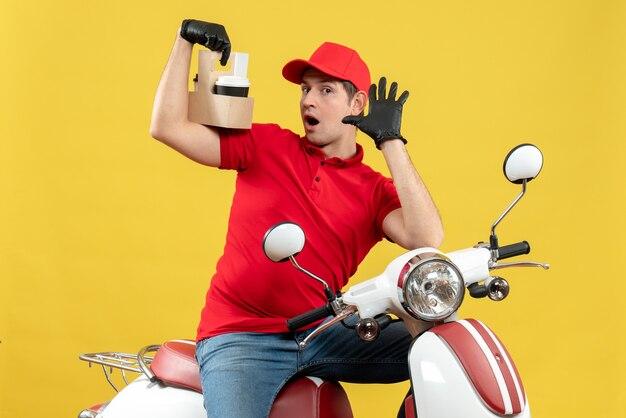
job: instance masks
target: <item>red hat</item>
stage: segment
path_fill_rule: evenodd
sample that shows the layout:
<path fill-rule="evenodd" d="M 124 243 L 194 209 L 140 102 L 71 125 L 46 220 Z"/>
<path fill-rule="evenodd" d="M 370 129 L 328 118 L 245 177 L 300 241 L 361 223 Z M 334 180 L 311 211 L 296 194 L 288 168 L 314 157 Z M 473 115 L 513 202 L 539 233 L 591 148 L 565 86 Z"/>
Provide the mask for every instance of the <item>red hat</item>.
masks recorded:
<path fill-rule="evenodd" d="M 329 42 L 325 42 L 314 52 L 308 61 L 299 59 L 293 60 L 287 63 L 283 68 L 282 73 L 285 79 L 296 84 L 300 84 L 302 80 L 302 74 L 305 69 L 309 67 L 313 67 L 322 72 L 336 78 L 352 82 L 358 90 L 363 91 L 367 94 L 371 83 L 370 75 L 368 67 L 360 57 L 356 51 L 339 44 Z"/>

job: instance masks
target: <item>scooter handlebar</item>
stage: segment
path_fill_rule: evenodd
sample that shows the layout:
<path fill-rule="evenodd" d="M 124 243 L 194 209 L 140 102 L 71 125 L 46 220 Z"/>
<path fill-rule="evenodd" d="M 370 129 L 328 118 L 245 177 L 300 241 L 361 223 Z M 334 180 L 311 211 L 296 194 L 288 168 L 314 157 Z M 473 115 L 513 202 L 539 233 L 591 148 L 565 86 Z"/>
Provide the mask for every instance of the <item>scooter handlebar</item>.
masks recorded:
<path fill-rule="evenodd" d="M 498 248 L 498 260 L 504 259 L 520 255 L 528 254 L 530 251 L 530 245 L 526 240 L 521 242 L 515 243 Z"/>
<path fill-rule="evenodd" d="M 329 316 L 335 314 L 329 303 L 323 306 L 304 313 L 291 319 L 287 320 L 287 326 L 290 331 L 295 331 L 308 325 L 312 324 Z"/>

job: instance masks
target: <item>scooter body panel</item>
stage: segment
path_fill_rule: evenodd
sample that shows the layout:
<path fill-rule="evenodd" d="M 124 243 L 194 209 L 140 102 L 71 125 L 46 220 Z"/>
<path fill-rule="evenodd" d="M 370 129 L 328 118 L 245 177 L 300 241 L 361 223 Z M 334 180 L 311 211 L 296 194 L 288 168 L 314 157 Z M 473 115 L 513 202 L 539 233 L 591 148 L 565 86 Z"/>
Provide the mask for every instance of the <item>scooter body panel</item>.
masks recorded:
<path fill-rule="evenodd" d="M 131 383 L 118 393 L 99 416 L 103 418 L 171 418 L 175 417 L 194 418 L 206 418 L 206 413 L 203 404 L 203 396 L 199 393 L 190 390 L 166 386 L 156 383 L 151 383 L 146 377 L 142 376 Z"/>
<path fill-rule="evenodd" d="M 501 400 L 508 395 L 503 393 L 503 385 L 498 386 L 497 379 L 491 368 L 478 370 L 475 365 L 473 370 L 468 371 L 453 348 L 445 338 L 437 334 L 437 326 L 421 335 L 415 340 L 409 353 L 409 365 L 416 409 L 418 418 L 456 418 L 461 416 L 468 418 L 492 418 L 505 416 L 519 418 L 530 418 L 530 410 L 522 388 L 522 401 L 513 408 L 511 402 Z M 453 328 L 453 332 L 463 333 L 463 326 L 456 322 L 439 326 Z M 501 402 L 506 405 L 501 408 L 497 405 Z M 465 341 L 468 346 L 471 342 Z"/>

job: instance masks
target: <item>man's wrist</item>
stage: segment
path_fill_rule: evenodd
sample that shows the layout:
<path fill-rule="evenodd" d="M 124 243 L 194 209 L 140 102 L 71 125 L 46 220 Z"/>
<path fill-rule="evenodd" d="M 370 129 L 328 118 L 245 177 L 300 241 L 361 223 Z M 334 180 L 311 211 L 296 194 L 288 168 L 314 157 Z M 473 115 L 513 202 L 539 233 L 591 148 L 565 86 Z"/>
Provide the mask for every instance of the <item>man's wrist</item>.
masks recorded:
<path fill-rule="evenodd" d="M 383 150 L 383 146 L 390 143 L 394 143 L 399 144 L 401 140 L 402 145 L 403 144 L 407 144 L 407 140 L 404 137 L 400 136 L 399 137 L 395 137 L 385 138 L 378 141 L 376 141 L 376 146 L 379 150 Z"/>
<path fill-rule="evenodd" d="M 191 42 L 182 37 L 179 27 L 175 41 L 175 47 L 180 48 L 192 50 L 194 46 L 195 45 Z"/>

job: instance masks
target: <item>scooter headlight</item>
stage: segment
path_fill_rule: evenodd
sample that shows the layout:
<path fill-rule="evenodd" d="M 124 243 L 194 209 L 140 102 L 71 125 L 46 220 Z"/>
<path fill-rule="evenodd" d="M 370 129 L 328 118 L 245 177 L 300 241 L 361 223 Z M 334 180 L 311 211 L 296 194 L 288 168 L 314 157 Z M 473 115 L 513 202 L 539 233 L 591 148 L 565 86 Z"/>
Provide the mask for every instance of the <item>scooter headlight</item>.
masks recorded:
<path fill-rule="evenodd" d="M 427 321 L 439 321 L 445 319 L 458 309 L 463 299 L 465 287 L 462 275 L 456 266 L 449 260 L 438 254 L 423 254 L 415 257 L 407 263 L 400 274 L 398 285 L 402 305 L 409 314 L 415 318 Z"/>

